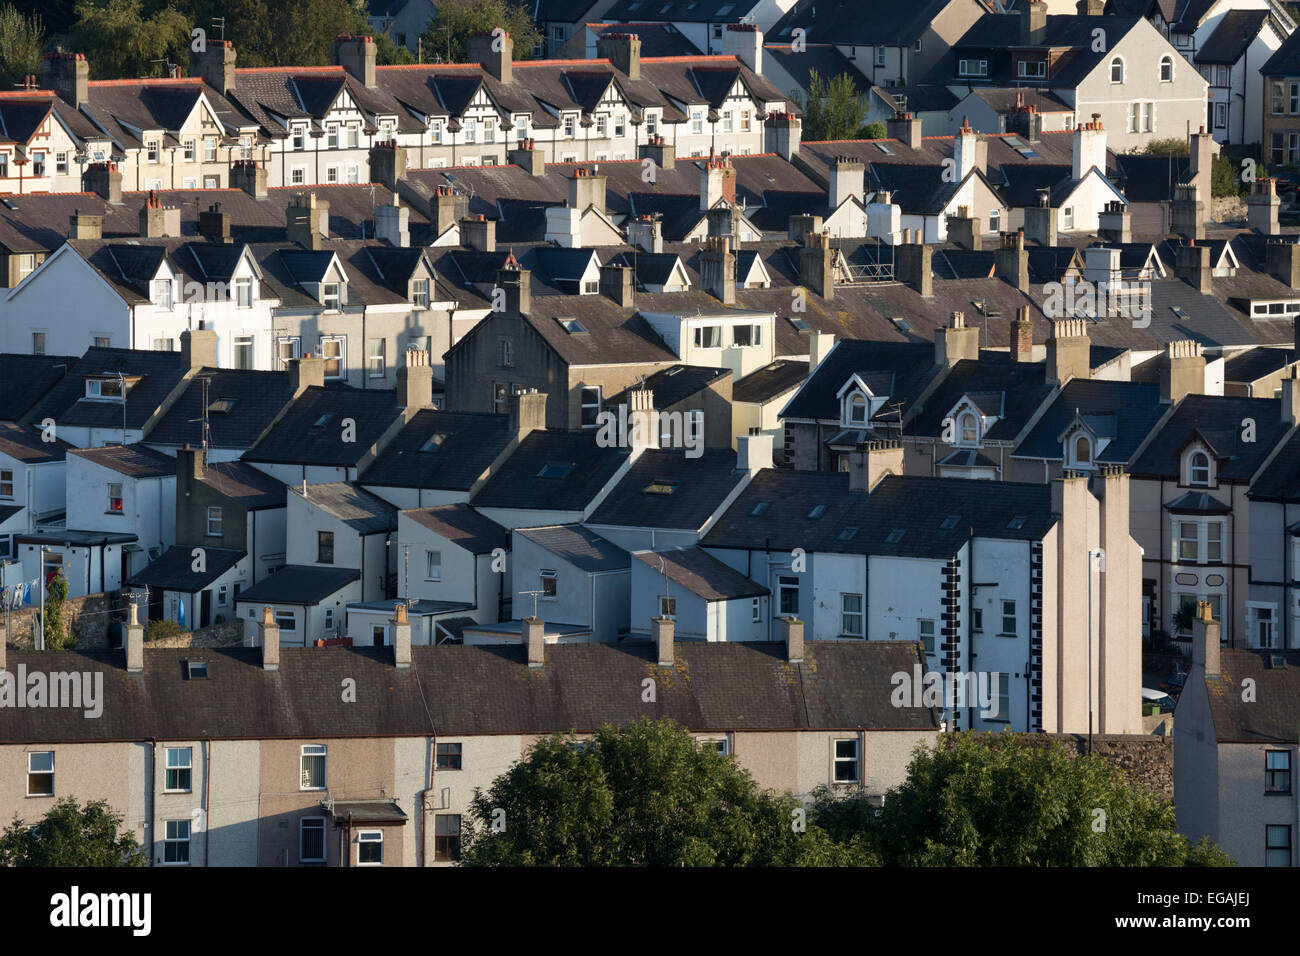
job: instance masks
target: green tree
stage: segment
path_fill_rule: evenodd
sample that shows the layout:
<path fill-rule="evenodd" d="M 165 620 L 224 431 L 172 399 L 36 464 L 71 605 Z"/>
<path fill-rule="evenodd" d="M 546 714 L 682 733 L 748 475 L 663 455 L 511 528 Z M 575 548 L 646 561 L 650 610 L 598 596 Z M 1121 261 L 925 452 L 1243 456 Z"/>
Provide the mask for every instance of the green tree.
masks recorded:
<path fill-rule="evenodd" d="M 823 799 L 814 809 L 813 816 L 832 838 L 842 840 L 857 828 L 885 865 L 930 866 L 1183 866 L 1231 865 L 1231 860 L 1207 840 L 1193 846 L 1175 830 L 1173 808 L 1148 789 L 1133 785 L 1118 768 L 1099 755 L 1077 756 L 1058 747 L 1041 747 L 1009 733 L 992 737 L 963 733 L 933 749 L 919 747 L 910 762 L 906 782 L 888 795 L 880 817 L 848 802 Z"/>
<path fill-rule="evenodd" d="M 1186 139 L 1175 137 L 1169 137 L 1150 140 L 1143 151 L 1147 155 L 1174 156 L 1189 156 L 1189 145 Z"/>
<path fill-rule="evenodd" d="M 476 791 L 466 829 L 463 862 L 468 865 L 650 865 L 841 865 L 868 861 L 855 847 L 838 847 L 815 825 L 797 833 L 795 801 L 761 790 L 750 775 L 729 757 L 702 746 L 672 720 L 645 721 L 623 728 L 603 726 L 589 743 L 558 735 L 541 740 L 485 792 Z"/>
<path fill-rule="evenodd" d="M 79 20 L 73 28 L 70 41 L 74 49 L 87 55 L 93 77 L 107 79 L 166 75 L 165 61 L 181 65 L 188 63 L 191 24 L 189 18 L 174 8 L 166 7 L 148 15 L 143 11 L 142 0 L 80 0 L 75 8 Z"/>
<path fill-rule="evenodd" d="M 467 40 L 472 33 L 502 28 L 509 34 L 513 44 L 513 59 L 518 60 L 532 59 L 535 45 L 542 43 L 542 37 L 534 24 L 528 7 L 517 0 L 467 0 L 458 4 L 448 1 L 437 5 L 437 15 L 430 20 L 423 36 L 424 60 L 441 57 L 444 62 L 467 62 Z"/>
<path fill-rule="evenodd" d="M 65 633 L 62 611 L 68 592 L 68 583 L 61 570 L 46 586 L 43 618 L 44 622 L 43 629 L 46 649 L 56 650 L 75 644 L 76 640 Z"/>
<path fill-rule="evenodd" d="M 886 124 L 876 121 L 867 124 L 860 130 L 858 138 L 863 139 L 869 139 L 873 140 L 886 138 L 888 134 Z"/>
<path fill-rule="evenodd" d="M 7 89 L 22 82 L 24 77 L 39 74 L 40 58 L 44 36 L 44 30 L 41 18 L 37 13 L 25 14 L 10 4 L 0 8 L 0 88 Z"/>
<path fill-rule="evenodd" d="M 0 866 L 19 867 L 94 867 L 145 866 L 147 857 L 128 830 L 118 831 L 124 817 L 110 809 L 105 800 L 91 801 L 80 807 L 74 797 L 65 797 L 57 802 L 37 824 L 31 825 L 17 818 L 0 836 Z"/>
<path fill-rule="evenodd" d="M 1218 197 L 1249 194 L 1249 186 L 1242 180 L 1242 167 L 1228 156 L 1218 155 L 1213 158 L 1211 174 L 1211 191 L 1213 197 Z M 1261 176 L 1265 175 L 1264 169 L 1257 164 L 1256 175 Z"/>
<path fill-rule="evenodd" d="M 187 19 L 207 32 L 208 39 L 222 39 L 224 33 L 210 22 L 217 17 L 225 18 L 224 39 L 235 43 L 239 67 L 294 66 L 318 66 L 332 64 L 333 42 L 336 36 L 368 34 L 372 32 L 367 25 L 365 0 L 294 0 L 287 2 L 272 0 L 171 0 L 183 4 Z M 381 45 L 378 62 L 385 62 Z"/>
<path fill-rule="evenodd" d="M 416 58 L 406 46 L 397 44 L 393 41 L 387 32 L 374 34 L 376 46 L 377 60 L 378 65 L 393 65 L 412 64 L 416 62 Z"/>
<path fill-rule="evenodd" d="M 816 141 L 848 139 L 860 135 L 868 109 L 865 97 L 858 92 L 852 78 L 846 73 L 838 74 L 827 82 L 816 70 L 812 69 L 809 74 L 808 92 L 806 96 L 795 90 L 790 96 L 803 113 L 803 135 L 805 140 Z"/>

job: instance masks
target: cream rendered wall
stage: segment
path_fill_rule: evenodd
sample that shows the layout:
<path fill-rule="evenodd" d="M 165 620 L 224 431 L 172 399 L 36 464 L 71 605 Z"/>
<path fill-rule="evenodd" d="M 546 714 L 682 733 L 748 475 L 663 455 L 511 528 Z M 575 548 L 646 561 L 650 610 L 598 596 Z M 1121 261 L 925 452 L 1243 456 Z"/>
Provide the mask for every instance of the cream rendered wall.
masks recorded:
<path fill-rule="evenodd" d="M 1266 825 L 1285 825 L 1291 827 L 1291 866 L 1297 865 L 1297 833 L 1300 828 L 1300 817 L 1297 813 L 1295 775 L 1297 747 L 1289 744 L 1273 745 L 1249 743 L 1219 743 L 1218 750 L 1219 817 L 1218 832 L 1220 846 L 1241 866 L 1265 866 Z M 1290 794 L 1265 794 L 1265 754 L 1266 750 L 1287 750 L 1291 753 L 1292 789 Z"/>
<path fill-rule="evenodd" d="M 257 741 L 223 740 L 210 743 L 212 789 L 210 794 L 206 825 L 209 831 L 208 866 L 258 866 L 260 796 L 262 789 L 261 743 Z"/>

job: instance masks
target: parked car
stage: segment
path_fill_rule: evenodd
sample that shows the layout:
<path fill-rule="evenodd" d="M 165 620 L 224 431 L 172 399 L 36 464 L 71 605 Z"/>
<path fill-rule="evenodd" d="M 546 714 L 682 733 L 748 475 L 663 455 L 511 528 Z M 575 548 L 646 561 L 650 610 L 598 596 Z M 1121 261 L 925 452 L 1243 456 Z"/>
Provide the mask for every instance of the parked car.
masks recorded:
<path fill-rule="evenodd" d="M 1187 677 L 1186 673 L 1178 672 L 1171 675 L 1160 684 L 1160 690 L 1167 694 L 1176 695 L 1181 692 Z"/>
<path fill-rule="evenodd" d="M 1155 713 L 1170 713 L 1176 708 L 1176 700 L 1163 690 L 1147 688 L 1142 688 L 1143 715 L 1147 715 Z"/>

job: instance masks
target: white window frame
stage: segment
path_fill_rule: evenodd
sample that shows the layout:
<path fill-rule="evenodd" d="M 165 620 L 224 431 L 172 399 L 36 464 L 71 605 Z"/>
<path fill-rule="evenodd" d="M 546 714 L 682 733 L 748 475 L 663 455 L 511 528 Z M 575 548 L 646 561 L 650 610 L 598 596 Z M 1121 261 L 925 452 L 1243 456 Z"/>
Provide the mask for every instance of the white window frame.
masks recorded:
<path fill-rule="evenodd" d="M 56 791 L 55 786 L 56 762 L 55 751 L 28 751 L 26 797 L 53 797 Z M 50 786 L 48 792 L 33 792 L 32 785 L 32 779 L 33 775 L 43 776 L 48 775 L 50 779 Z M 49 770 L 33 770 L 33 757 L 42 757 L 48 755 L 49 759 Z"/>
<path fill-rule="evenodd" d="M 193 759 L 191 747 L 167 747 L 165 750 L 164 793 L 185 793 L 192 792 L 193 776 Z M 181 771 L 188 771 L 190 775 L 189 780 L 189 786 L 181 787 L 174 787 L 170 785 L 170 777 L 173 771 L 176 771 L 178 778 Z M 177 755 L 177 762 L 173 764 L 173 754 Z M 179 762 L 183 757 L 184 763 Z"/>
<path fill-rule="evenodd" d="M 841 635 L 856 638 L 865 638 L 865 619 L 863 595 L 859 592 L 841 592 Z M 851 609 L 851 603 L 856 600 L 856 610 Z"/>
<path fill-rule="evenodd" d="M 861 781 L 860 749 L 858 737 L 850 738 L 833 738 L 831 744 L 832 769 L 831 780 L 833 784 L 855 784 Z M 841 765 L 851 765 L 853 774 L 851 778 L 841 779 L 838 772 Z M 852 756 L 841 755 L 841 744 L 852 744 Z"/>
<path fill-rule="evenodd" d="M 324 377 L 328 380 L 340 380 L 346 378 L 346 337 L 339 335 L 334 336 L 320 336 L 321 355 L 325 362 L 325 372 Z M 326 355 L 326 344 L 337 345 L 338 349 L 337 356 Z M 337 361 L 338 369 L 337 373 L 331 374 L 329 366 Z"/>
<path fill-rule="evenodd" d="M 206 536 L 220 537 L 223 533 L 222 529 L 223 525 L 223 510 L 221 506 L 208 506 L 206 510 Z"/>
<path fill-rule="evenodd" d="M 358 831 L 357 840 L 358 850 L 357 857 L 357 866 L 384 866 L 384 831 L 380 829 Z M 367 844 L 378 845 L 379 857 L 378 861 L 362 861 L 361 856 L 361 847 Z"/>
<path fill-rule="evenodd" d="M 327 745 L 312 744 L 300 746 L 300 791 L 319 792 L 328 790 L 328 749 Z M 313 761 L 319 757 L 322 766 L 320 786 L 307 786 L 307 762 L 310 757 Z"/>
<path fill-rule="evenodd" d="M 435 582 L 441 582 L 442 556 L 440 550 L 425 550 L 426 561 L 426 581 Z"/>
<path fill-rule="evenodd" d="M 164 820 L 163 865 L 168 866 L 190 866 L 191 821 L 188 819 Z M 168 859 L 169 855 L 174 852 L 177 856 L 181 855 L 182 845 L 184 859 Z M 173 837 L 173 826 L 178 835 Z M 179 835 L 183 828 L 184 837 Z"/>

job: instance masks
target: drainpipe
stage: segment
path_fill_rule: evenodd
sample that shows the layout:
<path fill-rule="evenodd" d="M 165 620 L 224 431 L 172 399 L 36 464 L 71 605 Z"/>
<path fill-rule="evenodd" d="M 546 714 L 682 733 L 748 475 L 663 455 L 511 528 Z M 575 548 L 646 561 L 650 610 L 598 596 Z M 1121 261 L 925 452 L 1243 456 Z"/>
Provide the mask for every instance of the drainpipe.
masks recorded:
<path fill-rule="evenodd" d="M 148 775 L 149 795 L 149 848 L 148 855 L 150 868 L 155 865 L 154 849 L 156 844 L 156 833 L 157 811 L 156 774 L 157 742 L 156 738 L 150 738 L 150 762 Z"/>
<path fill-rule="evenodd" d="M 204 752 L 204 799 L 203 803 L 204 819 L 204 867 L 211 866 L 209 853 L 211 825 L 210 804 L 211 769 L 211 757 L 212 739 L 203 740 Z"/>

